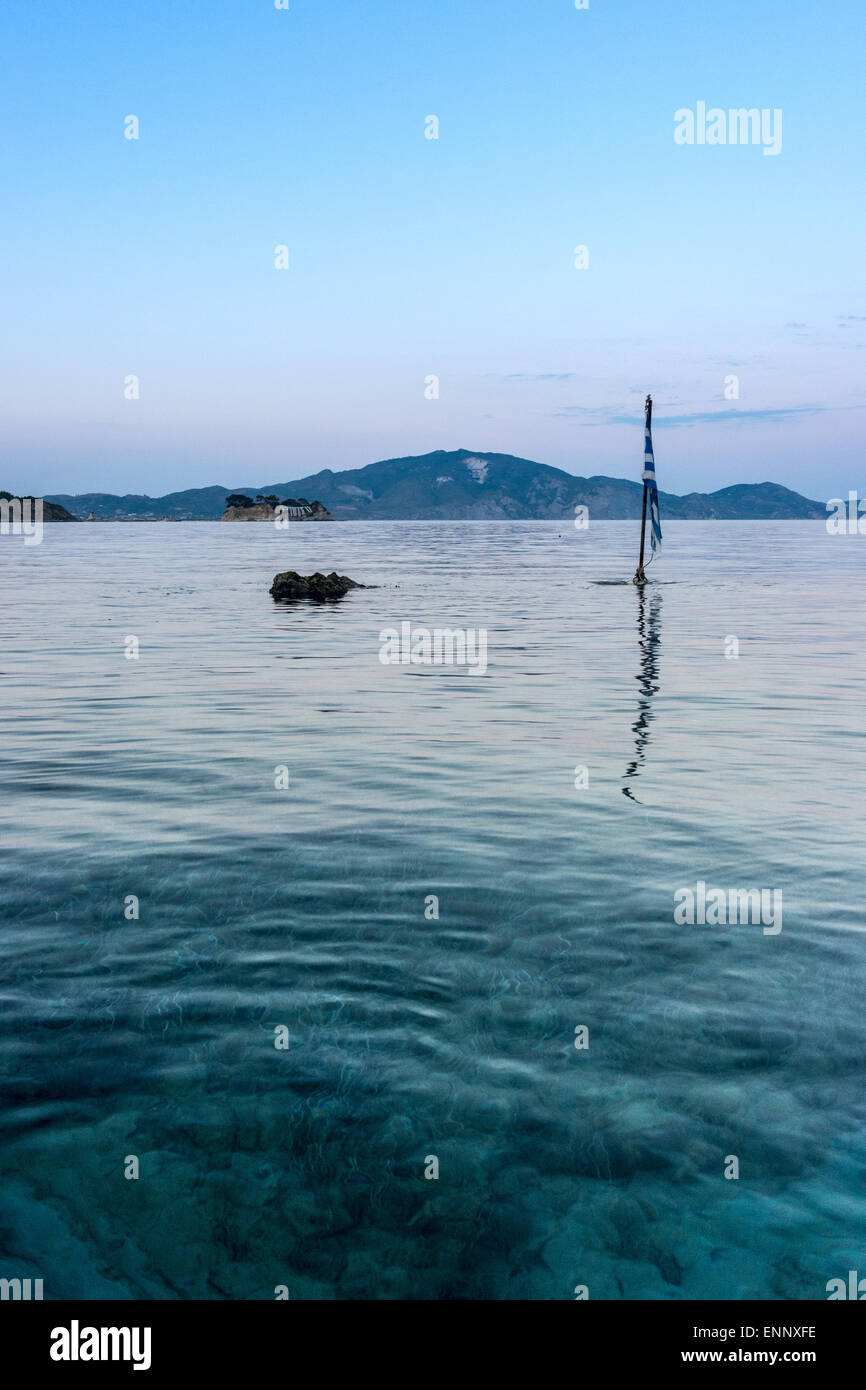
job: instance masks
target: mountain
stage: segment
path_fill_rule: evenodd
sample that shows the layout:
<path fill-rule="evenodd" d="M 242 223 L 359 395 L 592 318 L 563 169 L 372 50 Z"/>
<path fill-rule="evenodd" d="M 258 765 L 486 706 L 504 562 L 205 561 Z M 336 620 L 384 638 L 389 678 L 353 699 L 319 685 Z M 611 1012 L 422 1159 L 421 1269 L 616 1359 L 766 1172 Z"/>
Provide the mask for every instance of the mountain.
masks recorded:
<path fill-rule="evenodd" d="M 157 498 L 135 495 L 119 497 L 110 494 L 54 495 L 46 499 L 63 505 L 80 518 L 92 511 L 98 519 L 220 519 L 230 493 L 291 495 L 319 501 L 337 519 L 569 519 L 578 503 L 588 506 L 591 519 L 635 519 L 641 514 L 642 483 L 598 475 L 589 478 L 577 477 L 556 468 L 512 456 L 459 449 L 383 461 L 358 469 L 337 472 L 327 469 L 307 477 L 255 487 L 190 489 Z M 826 506 L 773 483 L 734 485 L 709 494 L 691 493 L 683 497 L 661 492 L 660 496 L 662 519 L 826 519 Z"/>
<path fill-rule="evenodd" d="M 52 502 L 47 499 L 43 499 L 42 521 L 51 522 L 77 522 L 79 517 L 72 514 L 61 505 Z M 32 499 L 30 494 L 25 494 L 23 501 L 27 505 L 21 509 L 26 520 L 33 517 Z M 10 502 L 23 500 L 3 489 L 0 493 L 0 501 Z"/>
<path fill-rule="evenodd" d="M 72 514 L 61 505 L 45 500 L 43 508 L 43 520 L 50 522 L 77 522 L 80 518 Z"/>
<path fill-rule="evenodd" d="M 103 493 L 90 493 L 73 495 L 59 494 L 46 495 L 45 500 L 58 503 L 66 507 L 78 518 L 85 519 L 91 511 L 98 520 L 154 520 L 166 518 L 174 520 L 218 520 L 225 509 L 225 499 L 234 489 L 213 486 L 186 490 L 155 498 L 145 495 L 128 494 L 121 496 Z M 256 493 L 259 489 L 245 489 Z"/>

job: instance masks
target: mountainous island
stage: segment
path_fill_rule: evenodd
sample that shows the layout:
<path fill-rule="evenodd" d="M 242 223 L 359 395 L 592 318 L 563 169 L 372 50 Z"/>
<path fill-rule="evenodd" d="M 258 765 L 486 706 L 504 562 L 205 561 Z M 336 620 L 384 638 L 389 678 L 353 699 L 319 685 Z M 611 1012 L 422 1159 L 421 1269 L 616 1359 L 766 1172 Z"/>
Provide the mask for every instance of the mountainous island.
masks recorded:
<path fill-rule="evenodd" d="M 642 481 L 603 476 L 579 477 L 550 466 L 514 456 L 457 449 L 376 462 L 359 469 L 336 472 L 326 469 L 304 478 L 257 487 L 228 488 L 220 486 L 189 489 L 157 497 L 95 493 L 76 495 L 55 494 L 45 498 L 83 520 L 92 513 L 96 520 L 219 520 L 226 514 L 229 497 L 243 496 L 255 506 L 272 505 L 275 499 L 292 497 L 306 506 L 318 505 L 334 519 L 405 520 L 502 520 L 547 519 L 562 521 L 573 516 L 575 505 L 587 505 L 591 519 L 631 520 L 641 516 Z M 826 518 L 826 507 L 776 483 L 733 485 L 707 494 L 695 492 L 682 496 L 660 492 L 662 519 L 783 520 Z M 305 498 L 317 498 L 317 504 L 306 503 Z"/>

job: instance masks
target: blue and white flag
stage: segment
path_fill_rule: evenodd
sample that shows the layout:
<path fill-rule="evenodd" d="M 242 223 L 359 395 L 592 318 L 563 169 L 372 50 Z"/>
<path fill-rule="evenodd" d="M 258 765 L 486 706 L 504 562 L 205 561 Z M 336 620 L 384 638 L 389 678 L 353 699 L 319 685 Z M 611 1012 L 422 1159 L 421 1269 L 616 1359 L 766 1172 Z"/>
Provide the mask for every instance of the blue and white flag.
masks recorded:
<path fill-rule="evenodd" d="M 645 446 L 644 467 L 642 478 L 648 492 L 649 513 L 651 525 L 651 545 L 653 552 L 661 549 L 662 533 L 660 523 L 659 500 L 655 470 L 653 449 L 650 424 L 648 422 L 645 428 Z"/>

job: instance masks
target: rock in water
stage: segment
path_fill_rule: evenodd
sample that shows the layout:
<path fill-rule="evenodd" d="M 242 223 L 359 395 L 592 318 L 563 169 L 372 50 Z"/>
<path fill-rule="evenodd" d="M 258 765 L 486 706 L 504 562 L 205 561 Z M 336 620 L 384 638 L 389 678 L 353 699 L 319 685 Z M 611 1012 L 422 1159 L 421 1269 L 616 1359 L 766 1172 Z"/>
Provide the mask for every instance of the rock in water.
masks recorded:
<path fill-rule="evenodd" d="M 227 507 L 221 519 L 223 521 L 254 521 L 273 520 L 276 514 L 274 508 L 269 504 L 255 504 L 251 503 L 248 505 Z"/>
<path fill-rule="evenodd" d="M 274 599 L 280 601 L 307 600 L 317 602 L 335 601 L 340 599 L 351 589 L 369 587 L 333 572 L 327 576 L 318 572 L 305 578 L 293 570 L 276 574 L 269 592 Z"/>
<path fill-rule="evenodd" d="M 274 521 L 280 529 L 290 523 L 333 520 L 332 514 L 316 499 L 311 504 L 304 499 L 288 499 L 279 503 L 276 496 L 262 497 L 255 503 L 251 497 L 242 494 L 231 494 L 226 500 L 226 507 L 222 521 Z"/>

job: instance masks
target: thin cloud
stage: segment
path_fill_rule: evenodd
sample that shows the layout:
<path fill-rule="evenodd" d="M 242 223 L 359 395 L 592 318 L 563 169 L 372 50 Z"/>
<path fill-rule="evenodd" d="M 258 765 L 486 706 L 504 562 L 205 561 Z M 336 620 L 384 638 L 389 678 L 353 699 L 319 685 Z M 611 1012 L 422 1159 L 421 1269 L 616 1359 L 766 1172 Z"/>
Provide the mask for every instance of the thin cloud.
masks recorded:
<path fill-rule="evenodd" d="M 695 412 L 677 415 L 655 414 L 653 421 L 654 426 L 660 428 L 688 427 L 694 425 L 749 421 L 779 421 L 803 415 L 810 416 L 825 412 L 827 408 L 818 405 L 793 408 L 770 408 L 749 410 L 737 409 Z M 630 415 L 605 411 L 595 411 L 582 407 L 564 407 L 553 413 L 554 417 L 575 419 L 581 415 L 591 416 L 581 422 L 587 425 L 636 425 L 643 422 L 643 415 Z"/>
<path fill-rule="evenodd" d="M 561 373 L 526 373 L 494 374 L 504 381 L 534 382 L 553 381 L 567 381 L 576 379 L 577 374 L 569 372 Z"/>
<path fill-rule="evenodd" d="M 708 424 L 731 421 L 770 421 L 783 420 L 799 416 L 810 416 L 826 412 L 827 407 L 817 406 L 805 406 L 794 408 L 760 408 L 752 410 L 737 409 L 700 412 L 691 414 L 668 417 L 662 416 L 658 421 L 658 425 L 674 427 L 696 424 Z"/>

